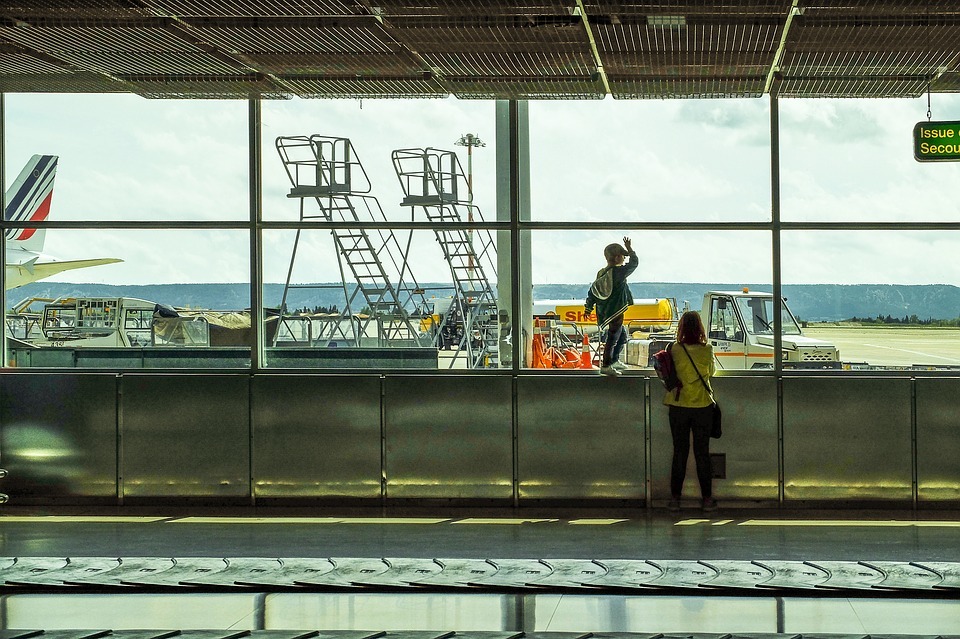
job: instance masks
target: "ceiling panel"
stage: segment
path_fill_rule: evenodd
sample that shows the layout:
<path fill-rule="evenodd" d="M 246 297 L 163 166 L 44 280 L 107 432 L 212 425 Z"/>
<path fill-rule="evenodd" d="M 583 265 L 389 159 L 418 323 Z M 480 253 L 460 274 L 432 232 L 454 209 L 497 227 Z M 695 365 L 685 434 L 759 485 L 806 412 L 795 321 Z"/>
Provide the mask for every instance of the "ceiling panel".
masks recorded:
<path fill-rule="evenodd" d="M 460 17 L 489 17 L 516 16 L 526 17 L 552 15 L 573 15 L 577 2 L 572 0 L 457 0 L 438 2 L 419 2 L 415 0 L 363 0 L 364 4 L 370 7 L 371 11 L 387 19 L 401 16 L 436 17 L 445 19 Z"/>
<path fill-rule="evenodd" d="M 721 98 L 754 98 L 763 96 L 765 78 L 749 77 L 717 77 L 705 76 L 701 78 L 662 76 L 658 77 L 646 77 L 639 80 L 632 77 L 611 76 L 609 79 L 613 98 L 620 99 Z"/>
<path fill-rule="evenodd" d="M 696 1 L 666 0 L 658 2 L 651 2 L 623 0 L 584 0 L 584 5 L 589 15 L 650 16 L 663 16 L 668 15 L 688 17 L 692 16 L 711 15 L 758 17 L 785 17 L 791 8 L 792 0 L 736 0 L 720 1 L 702 0 Z"/>
<path fill-rule="evenodd" d="M 243 99 L 258 95 L 265 99 L 288 99 L 290 95 L 268 79 L 255 75 L 182 75 L 162 74 L 153 76 L 144 75 L 119 76 L 118 79 L 130 85 L 133 92 L 148 98 L 238 99 Z"/>
<path fill-rule="evenodd" d="M 936 92 L 960 92 L 960 72 L 955 71 L 942 74 L 931 82 L 931 91 Z"/>
<path fill-rule="evenodd" d="M 598 78 L 531 77 L 527 78 L 507 77 L 463 77 L 443 80 L 443 85 L 455 96 L 462 99 L 518 99 L 527 100 L 550 99 L 601 99 L 605 96 L 603 84 Z"/>
<path fill-rule="evenodd" d="M 808 13 L 798 17 L 790 31 L 786 49 L 780 67 L 782 76 L 795 91 L 815 97 L 850 96 L 861 87 L 877 92 L 877 96 L 916 96 L 926 91 L 926 82 L 956 68 L 960 41 L 960 15 L 956 19 L 945 16 L 931 24 L 918 25 L 915 19 L 906 19 L 901 15 L 890 17 L 837 15 L 833 10 L 828 17 L 810 18 Z"/>
<path fill-rule="evenodd" d="M 14 93 L 132 93 L 132 87 L 111 79 L 103 75 L 94 73 L 74 71 L 75 72 L 37 73 L 0 73 L 0 92 Z"/>
<path fill-rule="evenodd" d="M 158 14 L 177 16 L 184 18 L 205 17 L 247 17 L 270 16 L 274 17 L 293 16 L 348 16 L 368 13 L 362 2 L 351 0 L 144 0 L 144 4 Z"/>
<path fill-rule="evenodd" d="M 370 79 L 336 76 L 310 78 L 301 76 L 279 77 L 283 85 L 291 89 L 295 95 L 305 98 L 348 98 L 352 99 L 375 98 L 444 98 L 450 93 L 430 78 L 382 78 Z"/>
<path fill-rule="evenodd" d="M 773 21 L 758 21 L 754 23 L 694 23 L 681 26 L 655 26 L 632 21 L 596 27 L 597 42 L 601 58 L 608 73 L 620 75 L 657 75 L 667 74 L 690 77 L 745 75 L 765 76 L 774 60 L 783 26 Z"/>
<path fill-rule="evenodd" d="M 894 78 L 863 78 L 838 76 L 837 77 L 799 78 L 784 78 L 778 93 L 782 97 L 812 97 L 851 98 L 868 96 L 882 98 L 916 97 L 926 92 L 926 81 L 917 79 L 909 80 Z"/>
<path fill-rule="evenodd" d="M 29 20 L 34 18 L 69 19 L 99 19 L 147 17 L 153 15 L 148 8 L 120 0 L 22 0 L 16 1 L 0 0 L 0 16 L 23 20 Z"/>
<path fill-rule="evenodd" d="M 379 53 L 322 54 L 300 53 L 244 53 L 245 58 L 256 68 L 265 73 L 281 75 L 303 75 L 307 76 L 326 74 L 334 76 L 351 75 L 374 77 L 407 76 L 414 77 L 423 75 L 422 64 L 411 56 Z"/>

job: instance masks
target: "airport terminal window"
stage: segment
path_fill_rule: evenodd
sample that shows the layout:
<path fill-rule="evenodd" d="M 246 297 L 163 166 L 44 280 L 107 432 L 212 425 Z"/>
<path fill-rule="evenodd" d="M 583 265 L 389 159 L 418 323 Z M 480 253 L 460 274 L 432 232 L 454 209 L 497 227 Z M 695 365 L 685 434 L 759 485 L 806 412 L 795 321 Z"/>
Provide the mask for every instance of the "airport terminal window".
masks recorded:
<path fill-rule="evenodd" d="M 538 221 L 642 222 L 657 221 L 768 221 L 770 217 L 770 132 L 768 100 L 614 100 L 609 98 L 601 101 L 534 101 L 529 104 L 532 219 Z"/>
<path fill-rule="evenodd" d="M 23 166 L 36 154 L 57 156 L 56 181 L 49 217 L 52 221 L 99 221 L 244 220 L 249 216 L 248 179 L 247 105 L 244 101 L 186 100 L 149 100 L 130 94 L 9 94 L 5 96 L 6 123 L 5 130 L 6 185 L 11 186 Z"/>
<path fill-rule="evenodd" d="M 424 186 L 413 181 L 437 182 L 426 187 L 428 192 L 440 191 L 444 197 L 464 201 L 471 199 L 468 179 L 472 183 L 472 202 L 489 219 L 495 219 L 496 194 L 494 101 L 461 101 L 452 98 L 443 100 L 372 100 L 368 101 L 324 100 L 267 101 L 262 103 L 262 159 L 264 220 L 300 221 L 299 200 L 286 198 L 295 184 L 332 187 L 336 190 L 368 196 L 376 209 L 369 213 L 364 205 L 357 214 L 362 221 L 371 214 L 390 221 L 410 221 L 413 214 L 422 221 L 421 213 L 404 204 L 410 197 L 423 193 Z M 318 157 L 329 163 L 328 175 L 316 176 Z M 316 219 L 317 211 L 307 208 L 304 219 L 308 223 L 317 223 Z M 419 157 L 431 163 L 432 174 L 424 171 Z M 426 149 L 435 151 L 418 157 L 416 151 Z"/>
<path fill-rule="evenodd" d="M 249 234 L 244 230 L 98 229 L 49 229 L 45 251 L 67 260 L 81 259 L 84 266 L 30 281 L 61 262 L 45 262 L 46 257 L 34 261 L 32 270 L 24 266 L 7 268 L 8 279 L 21 278 L 6 293 L 7 362 L 19 367 L 169 368 L 243 368 L 250 367 Z"/>
<path fill-rule="evenodd" d="M 960 267 L 952 257 L 960 251 L 960 233 L 953 231 L 825 231 L 787 231 L 782 234 L 783 292 L 801 325 L 804 335 L 816 339 L 823 348 L 838 349 L 841 368 L 849 370 L 956 370 L 960 362 Z"/>
<path fill-rule="evenodd" d="M 262 103 L 263 299 L 267 350 L 305 341 L 319 345 L 323 331 L 353 330 L 353 338 L 327 338 L 325 349 L 392 343 L 436 350 L 430 367 L 447 368 L 444 349 L 467 353 L 463 369 L 508 366 L 498 353 L 511 345 L 495 299 L 527 276 L 503 265 L 510 232 L 487 229 L 445 229 L 447 222 L 494 222 L 506 198 L 497 192 L 495 103 L 449 100 L 428 101 L 302 101 Z M 29 342 L 46 329 L 43 309 L 25 302 L 31 297 L 48 298 L 51 342 L 77 341 L 69 331 L 97 331 L 59 298 L 144 299 L 154 319 L 149 337 L 141 326 L 148 311 L 125 305 L 112 339 L 173 348 L 215 343 L 233 351 L 225 366 L 250 365 L 248 106 L 245 102 L 150 101 L 130 95 L 7 97 L 7 186 L 15 187 L 19 174 L 57 176 L 51 218 L 90 225 L 85 229 L 14 229 L 7 272 L 8 336 Z M 696 223 L 770 221 L 769 100 L 634 102 L 530 102 L 531 221 L 609 223 L 609 230 L 521 231 L 521 265 L 529 242 L 535 325 L 528 319 L 523 365 L 569 367 L 574 354 L 581 363 L 582 337 L 591 324 L 576 313 L 602 259 L 602 247 L 632 234 L 642 265 L 631 281 L 635 299 L 675 299 L 670 312 L 701 307 L 706 290 L 740 295 L 771 292 L 770 260 L 744 257 L 771 255 L 770 231 L 696 231 Z M 917 101 L 822 101 L 780 100 L 783 219 L 848 223 L 892 221 L 899 231 L 784 231 L 782 235 L 782 291 L 798 322 L 782 314 L 784 367 L 828 362 L 829 367 L 960 364 L 917 343 L 928 328 L 952 343 L 960 310 L 952 305 L 953 267 L 930 256 L 956 254 L 954 233 L 909 229 L 912 222 L 951 220 L 958 211 L 950 188 L 958 179 L 956 164 L 916 164 L 906 141 L 902 158 L 894 139 L 907 139 L 924 105 Z M 773 302 L 734 299 L 727 309 L 711 298 L 710 313 L 737 310 L 737 317 L 707 317 L 710 333 L 724 333 L 733 368 L 768 367 L 772 354 L 748 356 L 750 335 L 769 342 Z M 870 319 L 876 324 L 898 323 L 905 343 L 865 353 L 823 323 Z M 849 313 L 836 288 L 857 285 L 893 286 L 908 302 Z M 692 230 L 623 232 L 618 223 L 689 221 Z M 85 260 L 72 270 L 48 272 L 29 260 L 40 251 L 64 260 Z M 628 321 L 630 335 L 643 340 L 658 319 L 641 316 Z M 335 307 L 338 319 L 292 317 L 289 311 Z M 175 230 L 178 221 L 241 224 L 236 228 Z M 110 221 L 159 222 L 171 228 L 110 229 Z M 396 328 L 389 305 L 404 304 L 406 334 Z M 266 366 L 301 366 L 294 362 L 268 350 Z M 390 279 L 398 300 L 384 300 L 377 277 Z M 664 246 L 692 255 L 663 266 Z M 955 96 L 937 96 L 933 111 L 960 106 Z M 936 307 L 908 296 L 915 287 L 936 296 Z M 338 291 L 340 304 L 304 293 Z M 470 267 L 471 259 L 490 264 L 480 279 Z M 534 336 L 557 337 L 533 354 Z M 172 366 L 202 366 L 199 360 L 186 358 Z M 339 229 L 318 229 L 331 219 Z M 363 368 L 384 368 L 372 359 Z M 189 309 L 192 320 L 176 319 Z"/>
<path fill-rule="evenodd" d="M 785 99 L 780 101 L 781 175 L 782 219 L 786 221 L 874 221 L 897 222 L 956 221 L 960 209 L 953 186 L 960 181 L 960 164 L 953 162 L 917 162 L 913 155 L 913 128 L 917 122 L 926 122 L 927 101 L 926 96 L 911 100 L 855 100 L 813 100 Z M 932 99 L 933 120 L 960 120 L 960 96 L 938 93 Z"/>
<path fill-rule="evenodd" d="M 268 230 L 264 232 L 264 331 L 268 367 L 365 368 L 485 369 L 499 367 L 499 342 L 501 330 L 496 313 L 498 296 L 497 251 L 493 233 L 486 229 L 446 230 L 439 227 L 434 230 L 413 230 L 400 228 Z"/>
<path fill-rule="evenodd" d="M 263 103 L 263 148 L 264 220 L 296 222 L 300 231 L 268 228 L 264 233 L 264 320 L 267 365 L 272 367 L 473 369 L 498 367 L 497 274 L 498 248 L 490 229 L 444 229 L 446 224 L 496 221 L 495 127 L 493 102 L 466 102 L 449 99 L 429 101 L 381 100 L 361 103 L 335 100 Z M 389 226 L 398 221 L 422 224 L 426 228 L 414 230 Z M 324 228 L 327 221 L 339 222 L 343 228 Z"/>
<path fill-rule="evenodd" d="M 719 369 L 769 368 L 772 358 L 772 347 L 742 328 L 742 313 L 738 314 L 738 304 L 753 305 L 763 312 L 764 304 L 770 304 L 772 277 L 768 260 L 742 260 L 735 251 L 716 251 L 717 246 L 737 246 L 744 254 L 761 255 L 769 253 L 769 233 L 753 231 L 642 231 L 629 233 L 640 266 L 627 280 L 635 303 L 624 314 L 628 340 L 619 361 L 633 369 L 650 369 L 650 356 L 673 339 L 678 315 L 687 310 L 699 310 L 717 348 Z M 608 243 L 621 243 L 623 231 L 532 231 L 533 324 L 527 357 L 531 368 L 571 369 L 584 367 L 584 335 L 587 339 L 589 364 L 598 367 L 602 337 L 598 332 L 595 313 L 585 317 L 584 299 L 597 273 L 604 265 L 603 250 Z M 722 330 L 726 341 L 718 339 Z"/>

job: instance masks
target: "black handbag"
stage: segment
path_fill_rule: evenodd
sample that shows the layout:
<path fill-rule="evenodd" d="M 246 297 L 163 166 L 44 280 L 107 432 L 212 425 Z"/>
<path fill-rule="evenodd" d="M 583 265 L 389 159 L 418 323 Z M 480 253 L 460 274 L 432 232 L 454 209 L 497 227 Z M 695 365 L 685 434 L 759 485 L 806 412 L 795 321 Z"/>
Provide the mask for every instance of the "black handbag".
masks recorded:
<path fill-rule="evenodd" d="M 712 406 L 710 438 L 718 439 L 722 437 L 722 412 L 720 407 L 714 398 L 712 390 L 700 373 L 698 368 L 684 345 L 680 344 L 694 368 L 701 382 L 705 387 L 713 402 Z"/>

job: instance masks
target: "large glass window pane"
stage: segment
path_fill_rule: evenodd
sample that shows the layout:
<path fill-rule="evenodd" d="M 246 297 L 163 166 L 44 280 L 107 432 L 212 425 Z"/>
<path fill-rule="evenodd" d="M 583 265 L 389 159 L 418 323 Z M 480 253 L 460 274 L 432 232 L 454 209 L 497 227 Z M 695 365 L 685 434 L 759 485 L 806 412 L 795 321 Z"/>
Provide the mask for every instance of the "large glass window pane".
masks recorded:
<path fill-rule="evenodd" d="M 334 219 L 350 220 L 355 213 L 363 221 L 370 215 L 393 221 L 411 219 L 410 196 L 442 194 L 460 201 L 470 201 L 472 184 L 472 203 L 492 218 L 495 210 L 495 156 L 494 103 L 490 101 L 444 100 L 380 100 L 361 102 L 340 100 L 272 102 L 263 103 L 263 146 L 264 220 L 293 221 L 300 220 L 299 200 L 286 198 L 295 186 L 321 186 L 368 197 L 358 211 L 333 211 Z M 427 149 L 436 151 L 426 155 L 436 175 L 426 175 L 417 152 Z M 304 216 L 319 214 L 315 208 L 306 208 Z"/>
<path fill-rule="evenodd" d="M 913 129 L 917 122 L 926 122 L 927 102 L 924 97 L 912 100 L 780 100 L 780 109 L 782 218 L 786 221 L 955 221 L 960 213 L 960 203 L 955 194 L 955 185 L 960 182 L 960 164 L 953 162 L 917 162 L 913 155 Z M 934 119 L 954 120 L 960 106 L 960 96 L 937 94 L 932 101 Z"/>
<path fill-rule="evenodd" d="M 765 221 L 770 219 L 769 108 L 766 100 L 608 101 L 531 102 L 530 107 L 530 153 L 532 200 L 532 219 L 540 221 Z"/>
<path fill-rule="evenodd" d="M 769 259 L 743 259 L 744 254 L 759 257 L 770 254 L 770 233 L 747 231 L 644 231 L 629 234 L 640 264 L 627 281 L 634 301 L 625 314 L 627 341 L 619 360 L 633 369 L 651 368 L 651 356 L 673 339 L 677 316 L 685 310 L 699 311 L 716 349 L 718 368 L 734 370 L 771 366 L 773 354 L 768 330 L 742 309 L 755 309 L 771 320 L 771 268 Z M 582 337 L 587 337 L 592 365 L 597 366 L 604 335 L 598 331 L 595 313 L 585 317 L 584 301 L 592 283 L 605 264 L 603 253 L 606 244 L 621 242 L 624 234 L 614 232 L 532 231 L 533 326 L 532 337 L 527 343 L 527 365 L 536 368 L 581 368 Z M 672 258 L 664 263 L 662 255 L 669 254 Z M 723 248 L 736 246 L 736 252 Z"/>
<path fill-rule="evenodd" d="M 936 231 L 792 231 L 783 233 L 782 252 L 784 292 L 801 323 L 804 333 L 839 347 L 843 368 L 856 370 L 871 369 L 956 369 L 960 364 L 960 287 L 960 265 L 952 257 L 960 252 L 960 233 Z"/>
<path fill-rule="evenodd" d="M 49 219 L 59 221 L 110 220 L 245 220 L 249 214 L 247 103 L 242 101 L 148 100 L 132 95 L 52 95 L 10 94 L 5 97 L 6 183 L 8 190 L 21 170 L 34 154 L 58 156 L 56 182 Z"/>
<path fill-rule="evenodd" d="M 272 367 L 484 369 L 500 367 L 501 334 L 507 327 L 501 326 L 498 313 L 497 247 L 494 233 L 484 229 L 450 229 L 422 230 L 371 228 L 330 229 L 317 222 L 309 228 L 297 230 L 269 230 L 264 232 L 264 312 L 268 365 Z"/>
<path fill-rule="evenodd" d="M 8 250 L 7 331 L 8 361 L 19 367 L 84 367 L 115 368 L 195 367 L 202 368 L 245 367 L 250 365 L 249 232 L 235 230 L 122 230 L 104 229 L 48 229 L 47 242 L 56 259 L 43 254 L 32 257 Z"/>

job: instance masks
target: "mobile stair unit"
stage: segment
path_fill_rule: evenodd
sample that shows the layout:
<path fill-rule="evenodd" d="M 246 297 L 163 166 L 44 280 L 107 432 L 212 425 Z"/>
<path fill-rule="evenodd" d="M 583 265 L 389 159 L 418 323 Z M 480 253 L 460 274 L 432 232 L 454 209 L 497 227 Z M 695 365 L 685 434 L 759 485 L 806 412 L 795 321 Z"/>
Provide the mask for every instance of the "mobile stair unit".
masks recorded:
<path fill-rule="evenodd" d="M 386 218 L 376 197 L 370 195 L 370 181 L 349 139 L 317 135 L 280 137 L 276 138 L 276 147 L 292 186 L 287 197 L 299 200 L 300 222 L 331 223 L 330 232 L 336 247 L 345 301 L 344 322 L 337 322 L 338 330 L 345 339 L 361 347 L 369 338 L 371 329 L 375 329 L 377 346 L 430 346 L 430 337 L 422 336 L 417 321 L 411 318 L 409 310 L 425 304 L 423 294 L 407 265 L 406 254 L 392 231 L 387 229 L 357 227 L 356 223 L 385 222 Z M 297 230 L 280 308 L 283 323 L 288 291 L 292 288 L 304 288 L 312 286 L 290 284 L 302 228 Z M 357 306 L 363 303 L 370 313 L 360 315 Z M 336 337 L 329 328 L 322 337 L 329 339 Z M 349 227 L 338 227 L 336 223 L 346 223 Z"/>
<path fill-rule="evenodd" d="M 483 221 L 481 212 L 471 201 L 470 186 L 455 152 L 429 148 L 396 149 L 392 154 L 393 164 L 404 194 L 402 205 L 422 209 L 428 221 L 442 224 L 435 228 L 435 235 L 450 269 L 455 291 L 451 310 L 442 318 L 439 332 L 455 333 L 460 336 L 456 354 L 450 365 L 462 356 L 469 368 L 496 368 L 499 364 L 499 324 L 496 294 L 490 279 L 496 277 L 496 245 L 490 230 L 474 230 L 468 223 Z M 451 324 L 456 324 L 456 331 L 451 331 Z M 443 228 L 443 223 L 450 224 L 450 228 Z"/>

